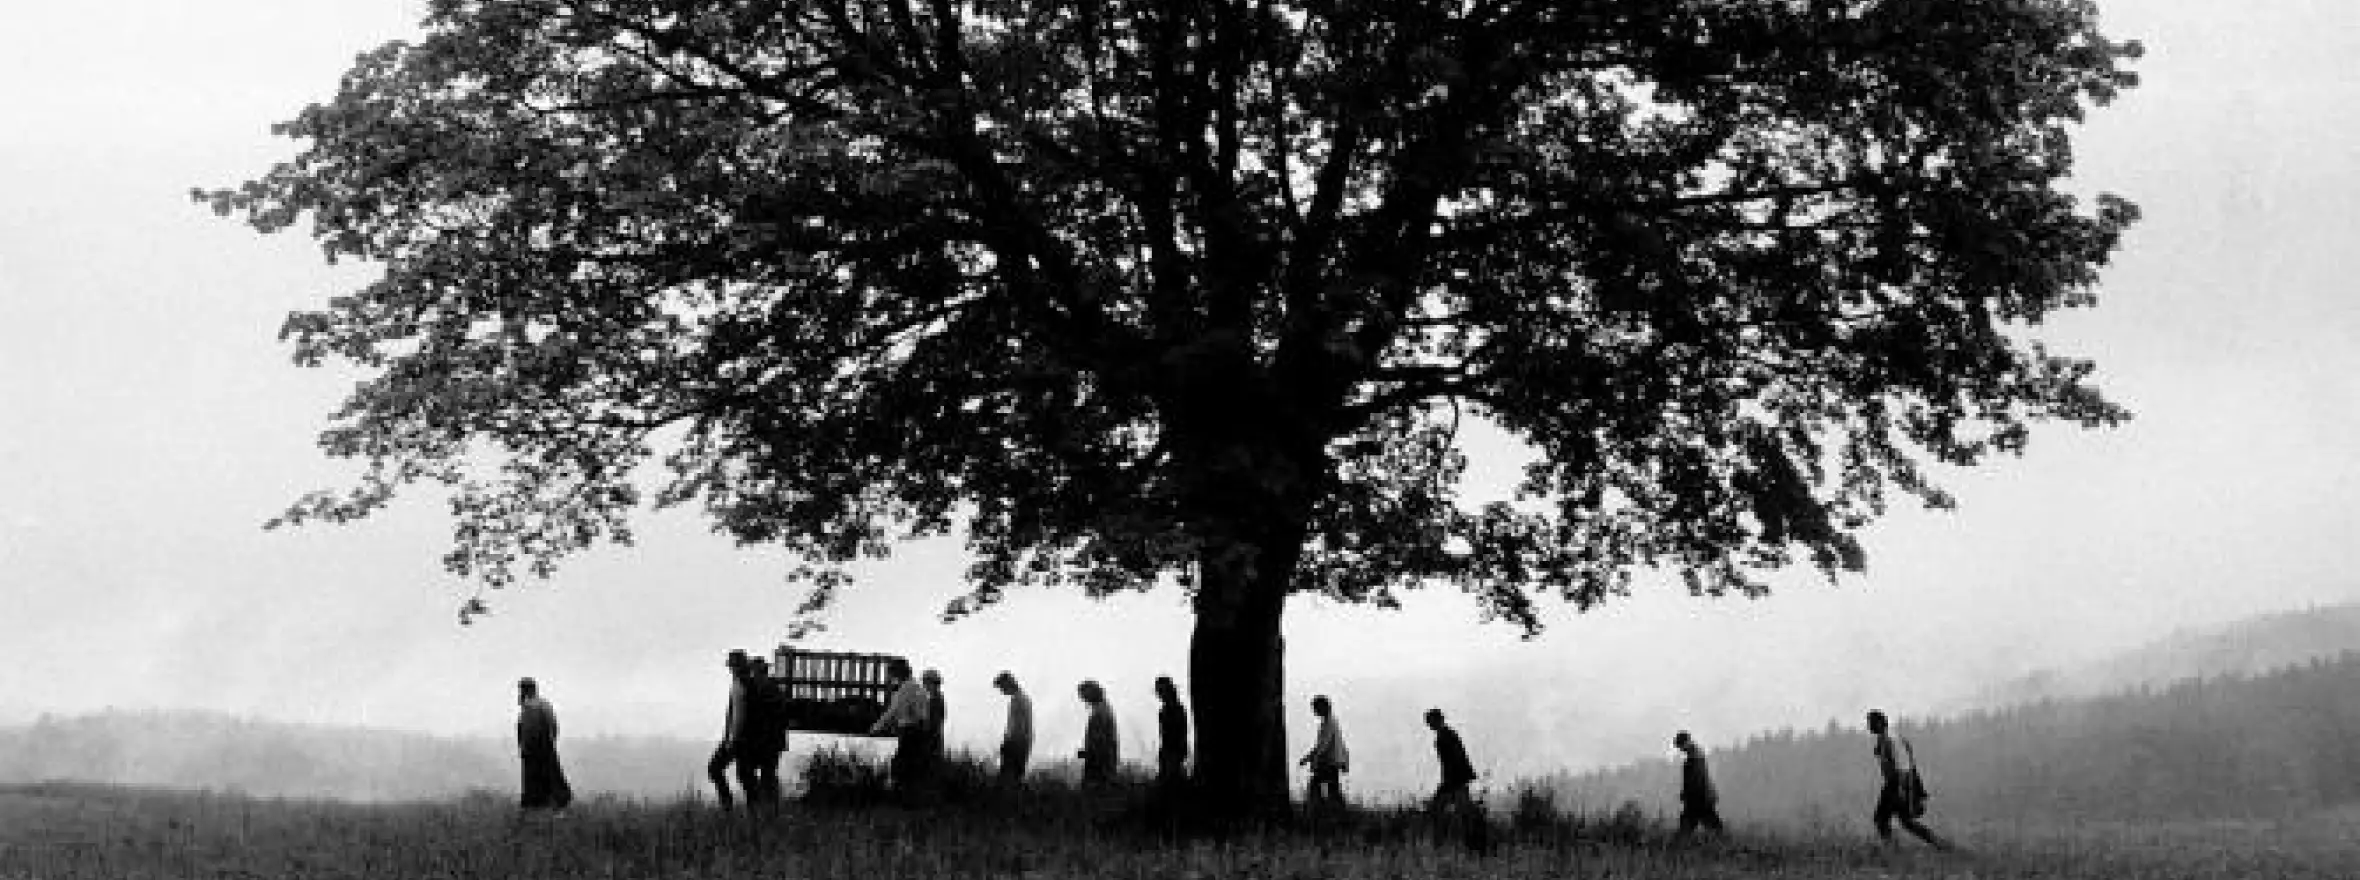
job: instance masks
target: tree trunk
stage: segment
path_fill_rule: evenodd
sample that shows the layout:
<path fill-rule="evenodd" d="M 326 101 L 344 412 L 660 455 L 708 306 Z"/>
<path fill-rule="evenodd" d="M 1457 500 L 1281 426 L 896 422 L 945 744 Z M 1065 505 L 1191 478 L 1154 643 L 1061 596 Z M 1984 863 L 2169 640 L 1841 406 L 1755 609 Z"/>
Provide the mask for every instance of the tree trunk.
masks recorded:
<path fill-rule="evenodd" d="M 1197 741 L 1195 775 L 1202 806 L 1214 817 L 1237 819 L 1284 815 L 1289 807 L 1288 760 L 1285 725 L 1282 617 L 1287 583 L 1301 547 L 1265 554 L 1265 562 L 1286 561 L 1284 567 L 1257 566 L 1242 582 L 1218 583 L 1217 579 L 1241 573 L 1214 574 L 1225 567 L 1206 562 L 1190 649 L 1189 678 Z"/>

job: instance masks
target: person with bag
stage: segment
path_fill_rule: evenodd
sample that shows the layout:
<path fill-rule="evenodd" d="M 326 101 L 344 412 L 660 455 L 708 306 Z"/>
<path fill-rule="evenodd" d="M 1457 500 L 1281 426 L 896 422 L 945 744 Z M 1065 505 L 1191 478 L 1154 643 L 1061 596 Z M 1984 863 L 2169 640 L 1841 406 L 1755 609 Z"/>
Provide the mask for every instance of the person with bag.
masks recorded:
<path fill-rule="evenodd" d="M 1872 710 L 1866 715 L 1868 728 L 1874 739 L 1873 751 L 1879 766 L 1881 785 L 1872 820 L 1881 839 L 1889 844 L 1893 841 L 1892 826 L 1895 822 L 1934 848 L 1941 850 L 1952 849 L 1951 845 L 1936 835 L 1921 822 L 1929 795 L 1917 766 L 1913 749 L 1905 739 L 1900 740 L 1897 754 L 1896 739 L 1889 732 L 1889 721 L 1881 710 Z"/>

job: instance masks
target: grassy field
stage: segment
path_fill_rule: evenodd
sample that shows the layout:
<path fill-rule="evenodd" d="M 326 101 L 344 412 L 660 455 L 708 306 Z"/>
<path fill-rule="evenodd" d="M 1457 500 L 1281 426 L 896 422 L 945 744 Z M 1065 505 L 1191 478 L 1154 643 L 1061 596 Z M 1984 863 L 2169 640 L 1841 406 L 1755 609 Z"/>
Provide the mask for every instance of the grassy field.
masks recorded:
<path fill-rule="evenodd" d="M 2324 816 L 2298 822 L 2156 827 L 2111 826 L 2035 831 L 1971 829 L 1959 833 L 1961 853 L 1879 848 L 1863 838 L 1865 829 L 1740 830 L 1734 838 L 1691 846 L 1670 846 L 1658 824 L 1633 817 L 1593 821 L 1521 813 L 1495 817 L 1499 846 L 1487 856 L 1430 841 L 1405 812 L 1371 811 L 1325 829 L 1254 833 L 1219 842 L 1172 840 L 1108 818 L 1122 814 L 1124 794 L 1092 799 L 1057 789 L 1018 805 L 981 799 L 921 811 L 881 805 L 791 805 L 781 816 L 752 822 L 691 801 L 657 804 L 593 799 L 560 816 L 520 815 L 500 797 L 481 795 L 447 803 L 368 806 L 53 783 L 0 788 L 0 878 L 556 878 L 1082 878 L 1542 878 L 2340 878 L 2360 877 L 2360 816 Z"/>

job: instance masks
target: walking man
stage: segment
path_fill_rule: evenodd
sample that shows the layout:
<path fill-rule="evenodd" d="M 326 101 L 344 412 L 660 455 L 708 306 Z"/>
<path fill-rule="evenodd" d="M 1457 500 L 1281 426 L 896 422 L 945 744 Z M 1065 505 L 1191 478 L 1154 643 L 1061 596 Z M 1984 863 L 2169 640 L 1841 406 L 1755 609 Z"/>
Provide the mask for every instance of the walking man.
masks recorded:
<path fill-rule="evenodd" d="M 1160 701 L 1157 793 L 1162 809 L 1171 810 L 1178 806 L 1187 783 L 1187 764 L 1190 752 L 1189 739 L 1189 719 L 1173 681 L 1169 676 L 1159 676 L 1154 683 L 1154 689 Z"/>
<path fill-rule="evenodd" d="M 767 661 L 759 657 L 747 660 L 743 691 L 741 735 L 737 741 L 736 759 L 742 787 L 750 810 L 757 805 L 773 811 L 781 802 L 781 786 L 777 770 L 785 750 L 787 736 L 786 695 L 769 673 Z"/>
<path fill-rule="evenodd" d="M 1424 716 L 1426 724 L 1435 734 L 1435 748 L 1440 771 L 1440 781 L 1428 807 L 1438 816 L 1452 809 L 1471 810 L 1475 807 L 1468 787 L 1477 777 L 1458 733 L 1446 723 L 1444 713 L 1438 709 L 1428 709 Z"/>
<path fill-rule="evenodd" d="M 1328 698 L 1318 694 L 1311 701 L 1312 712 L 1321 720 L 1313 748 L 1297 763 L 1310 768 L 1310 781 L 1306 791 L 1306 807 L 1315 811 L 1323 805 L 1341 810 L 1346 804 L 1340 786 L 1340 776 L 1349 770 L 1348 751 Z"/>
<path fill-rule="evenodd" d="M 1681 812 L 1674 840 L 1685 840 L 1700 826 L 1719 834 L 1725 834 L 1723 822 L 1717 811 L 1717 791 L 1712 782 L 1704 753 L 1686 730 L 1676 732 L 1672 742 L 1675 749 L 1682 753 L 1682 781 L 1679 796 Z"/>
<path fill-rule="evenodd" d="M 1867 714 L 1866 722 L 1874 740 L 1873 752 L 1878 763 L 1881 785 L 1872 820 L 1881 839 L 1889 845 L 1893 842 L 1892 825 L 1897 821 L 1903 828 L 1938 850 L 1951 849 L 1950 844 L 1938 837 L 1919 820 L 1925 810 L 1925 794 L 1922 782 L 1917 775 L 1913 751 L 1905 740 L 1900 740 L 1900 749 L 1909 751 L 1909 764 L 1906 773 L 1896 752 L 1896 739 L 1889 734 L 1889 722 L 1884 712 L 1873 710 Z"/>
<path fill-rule="evenodd" d="M 1076 753 L 1083 765 L 1082 780 L 1085 785 L 1101 785 L 1113 782 L 1119 759 L 1119 750 L 1115 719 L 1101 685 L 1094 680 L 1086 680 L 1077 685 L 1077 694 L 1085 704 L 1088 712 L 1082 749 Z"/>
<path fill-rule="evenodd" d="M 927 728 L 929 743 L 927 753 L 929 764 L 929 775 L 943 764 L 945 748 L 945 727 L 947 719 L 947 708 L 942 691 L 943 676 L 935 669 L 929 668 L 924 671 L 921 678 L 927 692 L 929 712 Z"/>
<path fill-rule="evenodd" d="M 552 706 L 539 695 L 537 681 L 527 676 L 518 681 L 519 712 L 516 726 L 522 774 L 521 808 L 526 810 L 547 809 L 561 812 L 570 804 L 572 793 L 563 772 L 556 748 L 558 726 Z"/>
<path fill-rule="evenodd" d="M 1008 697 L 1007 717 L 1003 741 L 999 750 L 999 782 L 1005 788 L 1013 789 L 1020 786 L 1025 776 L 1033 743 L 1033 717 L 1031 700 L 1011 673 L 1001 670 L 992 681 L 997 689 Z"/>
<path fill-rule="evenodd" d="M 910 665 L 906 660 L 895 658 L 889 662 L 887 677 L 896 687 L 884 712 L 871 729 L 871 734 L 890 734 L 896 737 L 896 748 L 891 761 L 891 774 L 894 786 L 905 799 L 915 797 L 924 784 L 925 763 L 924 754 L 928 748 L 929 696 L 922 684 L 913 677 Z"/>
<path fill-rule="evenodd" d="M 743 707 L 748 656 L 744 650 L 730 650 L 725 659 L 725 667 L 730 679 L 722 736 L 708 762 L 707 775 L 715 789 L 719 805 L 725 812 L 733 808 L 734 799 L 729 780 L 730 769 L 736 760 L 738 734 L 743 721 Z"/>
<path fill-rule="evenodd" d="M 1488 824 L 1479 806 L 1471 796 L 1469 788 L 1477 776 L 1458 733 L 1446 723 L 1444 713 L 1437 708 L 1430 708 L 1424 715 L 1425 724 L 1435 733 L 1435 749 L 1441 778 L 1428 807 L 1440 830 L 1454 819 L 1460 824 L 1468 847 L 1480 852 L 1488 849 Z"/>

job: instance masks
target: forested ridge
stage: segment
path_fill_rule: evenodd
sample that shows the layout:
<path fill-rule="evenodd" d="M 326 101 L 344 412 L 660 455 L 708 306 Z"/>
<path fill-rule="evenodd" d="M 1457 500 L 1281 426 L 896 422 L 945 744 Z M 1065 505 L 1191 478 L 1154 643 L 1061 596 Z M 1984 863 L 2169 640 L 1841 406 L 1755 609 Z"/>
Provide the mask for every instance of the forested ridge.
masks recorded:
<path fill-rule="evenodd" d="M 249 719 L 208 712 L 113 710 L 69 717 L 46 716 L 21 727 L 0 727 L 0 783 L 72 780 L 239 792 L 259 796 L 329 798 L 372 801 L 448 799 L 476 789 L 512 791 L 517 773 L 512 742 L 485 737 L 450 737 L 349 726 L 311 725 Z M 665 739 L 585 737 L 569 739 L 561 746 L 578 789 L 668 798 L 683 792 L 700 778 L 704 754 L 696 745 Z"/>
<path fill-rule="evenodd" d="M 1934 794 L 1932 807 L 1939 817 L 1992 820 L 2067 818 L 2138 820 L 2271 816 L 2360 803 L 2360 651 L 2349 650 L 2260 674 L 2231 673 L 2082 699 L 2051 699 L 1930 720 L 1899 718 L 1898 732 L 1911 743 Z M 1873 804 L 1878 779 L 1867 736 L 1857 725 L 1832 722 L 1823 730 L 1764 733 L 1708 755 L 1727 815 L 1734 819 L 1811 821 L 1866 813 Z M 1549 780 L 1561 797 L 1593 806 L 1635 800 L 1648 809 L 1676 811 L 1677 767 L 1666 759 Z"/>

